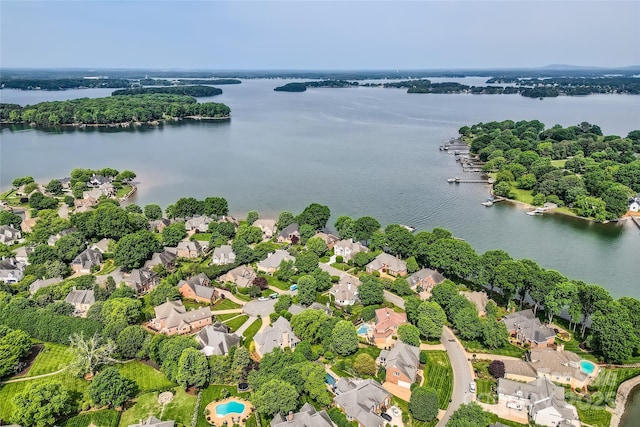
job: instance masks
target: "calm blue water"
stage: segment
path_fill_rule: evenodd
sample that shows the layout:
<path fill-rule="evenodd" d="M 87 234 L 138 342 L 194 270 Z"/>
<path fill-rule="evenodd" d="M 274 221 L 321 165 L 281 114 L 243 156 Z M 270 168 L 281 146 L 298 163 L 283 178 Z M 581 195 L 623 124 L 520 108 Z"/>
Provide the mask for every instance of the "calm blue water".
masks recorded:
<path fill-rule="evenodd" d="M 336 380 L 334 377 L 327 373 L 325 382 L 331 386 L 335 385 L 336 384 Z"/>
<path fill-rule="evenodd" d="M 364 324 L 358 328 L 357 333 L 360 335 L 364 335 L 368 333 L 370 329 L 368 325 Z"/>
<path fill-rule="evenodd" d="M 595 369 L 595 365 L 591 362 L 586 360 L 582 360 L 579 362 L 581 369 L 582 372 L 588 375 L 591 375 Z"/>
<path fill-rule="evenodd" d="M 231 401 L 224 404 L 217 405 L 215 410 L 218 416 L 225 416 L 231 413 L 236 413 L 240 414 L 244 411 L 245 405 L 242 403 L 235 401 Z"/>

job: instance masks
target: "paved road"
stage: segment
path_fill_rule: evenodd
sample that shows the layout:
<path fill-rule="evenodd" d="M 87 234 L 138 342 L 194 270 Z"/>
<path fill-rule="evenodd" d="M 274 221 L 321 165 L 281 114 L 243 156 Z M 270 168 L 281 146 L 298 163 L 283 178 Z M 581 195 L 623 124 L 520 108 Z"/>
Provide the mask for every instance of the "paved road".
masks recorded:
<path fill-rule="evenodd" d="M 243 312 L 251 316 L 256 317 L 259 315 L 264 318 L 264 317 L 268 317 L 270 313 L 274 312 L 274 306 L 277 300 L 273 299 L 268 299 L 270 300 L 264 301 L 253 300 L 246 303 L 243 308 Z"/>
<path fill-rule="evenodd" d="M 473 379 L 471 366 L 470 367 L 463 347 L 449 328 L 445 327 L 443 331 L 442 342 L 450 359 L 454 376 L 452 398 L 443 418 L 439 421 L 436 427 L 444 427 L 452 414 L 462 404 L 471 403 L 474 399 L 474 394 L 469 392 L 469 384 Z"/>
<path fill-rule="evenodd" d="M 383 295 L 385 300 L 392 303 L 398 307 L 404 309 L 404 302 L 403 298 L 392 293 L 386 290 L 384 290 L 384 294 Z"/>

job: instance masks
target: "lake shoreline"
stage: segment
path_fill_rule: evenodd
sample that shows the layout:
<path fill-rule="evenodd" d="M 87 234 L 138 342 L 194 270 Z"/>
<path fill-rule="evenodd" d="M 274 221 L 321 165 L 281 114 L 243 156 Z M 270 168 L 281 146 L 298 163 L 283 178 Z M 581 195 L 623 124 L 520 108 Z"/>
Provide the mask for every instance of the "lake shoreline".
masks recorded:
<path fill-rule="evenodd" d="M 32 123 L 18 122 L 6 120 L 0 121 L 0 125 L 19 125 L 28 126 L 35 129 L 46 129 L 69 128 L 128 128 L 132 126 L 158 126 L 167 122 L 175 122 L 184 120 L 203 121 L 227 121 L 231 120 L 231 115 L 223 117 L 203 117 L 197 116 L 175 117 L 158 120 L 143 122 L 138 121 L 132 122 L 110 123 L 75 123 L 61 124 L 54 126 L 43 126 Z"/>

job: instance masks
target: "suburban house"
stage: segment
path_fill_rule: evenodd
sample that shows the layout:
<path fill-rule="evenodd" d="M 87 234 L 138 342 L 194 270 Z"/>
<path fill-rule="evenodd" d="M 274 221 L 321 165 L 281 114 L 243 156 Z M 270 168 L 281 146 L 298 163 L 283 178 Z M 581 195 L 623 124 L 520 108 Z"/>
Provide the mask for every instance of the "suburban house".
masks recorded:
<path fill-rule="evenodd" d="M 405 262 L 389 254 L 383 252 L 376 257 L 373 261 L 366 265 L 366 272 L 371 274 L 375 271 L 395 276 L 405 276 L 407 273 L 407 267 Z"/>
<path fill-rule="evenodd" d="M 29 264 L 28 258 L 29 254 L 33 252 L 34 248 L 33 246 L 21 246 L 15 250 L 15 259 L 19 262 L 24 264 L 27 265 Z"/>
<path fill-rule="evenodd" d="M 39 219 L 41 217 L 37 217 L 33 218 L 24 218 L 20 224 L 20 228 L 23 232 L 30 233 L 33 231 L 33 228 Z M 64 218 L 65 218 L 62 214 L 59 215 Z M 66 218 L 68 218 L 68 214 L 67 216 Z"/>
<path fill-rule="evenodd" d="M 90 248 L 96 250 L 100 252 L 104 255 L 105 253 L 109 252 L 109 247 L 113 242 L 114 241 L 111 239 L 104 238 L 99 241 L 91 245 Z"/>
<path fill-rule="evenodd" d="M 209 307 L 205 307 L 188 311 L 186 309 L 180 300 L 175 301 L 169 301 L 154 308 L 155 316 L 151 321 L 149 326 L 157 331 L 168 335 L 181 334 L 186 334 L 203 327 L 212 324 L 212 314 Z"/>
<path fill-rule="evenodd" d="M 102 262 L 102 255 L 99 251 L 92 249 L 88 248 L 79 254 L 72 262 L 72 268 L 75 273 L 87 274 L 91 273 L 92 268 L 99 267 Z"/>
<path fill-rule="evenodd" d="M 12 257 L 13 258 L 6 258 L 0 261 L 0 281 L 9 284 L 16 283 L 23 278 L 23 274 L 24 264 L 19 263 L 16 259 Z"/>
<path fill-rule="evenodd" d="M 580 365 L 581 358 L 573 352 L 563 350 L 561 345 L 557 349 L 545 348 L 533 348 L 525 353 L 525 360 L 504 360 L 505 370 L 505 378 L 518 381 L 529 382 L 541 377 L 545 377 L 554 382 L 569 385 L 573 388 L 581 389 L 587 386 L 590 376 L 583 372 Z M 593 371 L 592 378 L 597 375 L 597 366 Z"/>
<path fill-rule="evenodd" d="M 528 309 L 510 314 L 501 319 L 512 337 L 516 340 L 518 344 L 523 345 L 528 344 L 531 348 L 540 347 L 546 347 L 555 343 L 555 331 L 551 328 L 546 327 L 542 325 L 539 319 L 537 319 L 531 309 Z"/>
<path fill-rule="evenodd" d="M 292 223 L 286 227 L 278 234 L 277 239 L 277 243 L 292 243 L 298 240 L 300 236 L 299 227 L 299 223 Z"/>
<path fill-rule="evenodd" d="M 66 229 L 59 232 L 54 235 L 49 236 L 47 243 L 50 246 L 55 246 L 55 243 L 62 237 L 69 234 L 76 232 L 78 232 L 78 229 L 74 228 L 68 228 L 70 229 Z"/>
<path fill-rule="evenodd" d="M 288 320 L 283 317 L 279 317 L 274 323 L 255 335 L 254 340 L 256 345 L 255 348 L 257 354 L 261 357 L 277 348 L 289 348 L 293 350 L 300 340 L 294 333 Z"/>
<path fill-rule="evenodd" d="M 153 416 L 151 416 L 144 421 L 142 421 L 138 424 L 132 424 L 127 427 L 175 427 L 175 421 L 171 420 L 166 421 L 162 421 L 158 419 Z"/>
<path fill-rule="evenodd" d="M 155 232 L 161 233 L 163 229 L 167 226 L 171 224 L 170 220 L 165 218 L 160 218 L 162 219 L 153 220 L 149 222 L 149 227 L 150 231 Z"/>
<path fill-rule="evenodd" d="M 276 231 L 276 226 L 277 222 L 272 219 L 257 219 L 252 225 L 252 226 L 260 228 L 263 234 L 263 240 L 270 239 L 272 238 Z"/>
<path fill-rule="evenodd" d="M 87 184 L 92 187 L 98 187 L 102 185 L 107 183 L 111 183 L 113 179 L 111 177 L 107 177 L 97 174 L 92 174 L 92 176 L 88 182 Z"/>
<path fill-rule="evenodd" d="M 348 240 L 341 240 L 335 243 L 333 248 L 335 256 L 342 256 L 345 263 L 352 259 L 355 255 L 360 252 L 368 252 L 368 248 L 358 242 L 354 242 L 350 239 Z"/>
<path fill-rule="evenodd" d="M 98 200 L 96 198 L 90 197 L 88 198 L 78 199 L 74 200 L 74 207 L 76 208 L 76 212 L 84 212 L 94 207 L 98 204 Z"/>
<path fill-rule="evenodd" d="M 232 249 L 231 245 L 222 245 L 222 246 L 215 248 L 213 254 L 212 260 L 212 264 L 217 265 L 222 265 L 231 264 L 235 262 L 236 256 Z"/>
<path fill-rule="evenodd" d="M 113 186 L 109 187 L 111 188 L 107 187 L 95 188 L 83 191 L 82 195 L 82 199 L 88 199 L 92 198 L 98 200 L 101 196 L 109 197 L 115 193 L 110 192 L 113 190 Z"/>
<path fill-rule="evenodd" d="M 346 273 L 341 273 L 339 282 L 333 285 L 329 292 L 334 298 L 334 304 L 340 307 L 354 305 L 358 299 L 358 293 L 357 289 L 361 282 L 358 278 Z"/>
<path fill-rule="evenodd" d="M 313 237 L 319 238 L 323 240 L 327 246 L 329 250 L 333 249 L 336 243 L 340 241 L 339 237 L 329 233 L 321 232 L 317 232 Z"/>
<path fill-rule="evenodd" d="M 251 266 L 247 265 L 242 265 L 231 270 L 226 273 L 218 278 L 218 282 L 219 281 L 223 283 L 228 282 L 235 283 L 237 287 L 244 288 L 251 286 L 253 281 L 257 276 L 255 272 Z"/>
<path fill-rule="evenodd" d="M 185 227 L 186 231 L 194 231 L 198 233 L 203 233 L 208 231 L 208 227 L 210 223 L 215 222 L 212 218 L 205 216 L 198 216 L 188 219 L 185 223 Z"/>
<path fill-rule="evenodd" d="M 546 377 L 541 377 L 529 383 L 522 383 L 502 378 L 498 380 L 497 390 L 498 394 L 498 415 L 501 416 L 501 411 L 518 411 L 513 408 L 520 404 L 521 409 L 527 412 L 532 421 L 539 425 L 551 426 L 568 425 L 580 426 L 579 420 L 576 408 L 565 401 L 563 388 L 555 385 Z"/>
<path fill-rule="evenodd" d="M 196 258 L 200 256 L 203 252 L 202 247 L 198 241 L 180 241 L 177 246 L 177 256 L 183 258 Z"/>
<path fill-rule="evenodd" d="M 640 212 L 640 193 L 634 198 L 630 198 L 629 201 L 629 206 L 628 210 L 635 213 Z"/>
<path fill-rule="evenodd" d="M 406 344 L 398 340 L 391 350 L 382 350 L 377 360 L 379 365 L 385 366 L 386 370 L 386 382 L 398 385 L 410 389 L 412 383 L 420 382 L 420 378 L 418 374 L 419 370 L 419 363 L 420 348 Z"/>
<path fill-rule="evenodd" d="M 297 413 L 289 412 L 289 414 L 283 417 L 281 414 L 277 413 L 272 420 L 270 424 L 271 427 L 335 427 L 335 425 L 325 410 L 318 411 L 307 401 Z"/>
<path fill-rule="evenodd" d="M 287 251 L 278 249 L 273 253 L 269 254 L 265 260 L 260 261 L 257 265 L 257 270 L 262 271 L 268 274 L 273 274 L 279 267 L 282 261 L 295 261 L 295 257 L 291 256 Z"/>
<path fill-rule="evenodd" d="M 201 273 L 198 275 L 193 277 L 188 280 L 181 280 L 178 285 L 180 294 L 185 298 L 191 299 L 200 302 L 211 304 L 219 297 L 218 292 L 211 286 L 211 282 L 205 274 Z"/>
<path fill-rule="evenodd" d="M 407 279 L 408 283 L 413 290 L 420 289 L 426 291 L 430 291 L 435 286 L 445 281 L 445 277 L 436 271 L 428 268 L 424 268 L 410 275 Z"/>
<path fill-rule="evenodd" d="M 379 383 L 372 379 L 362 380 L 358 382 L 341 378 L 336 384 L 335 388 L 336 394 L 334 401 L 337 407 L 345 412 L 346 416 L 349 421 L 357 421 L 359 427 L 383 427 L 387 422 L 379 415 L 391 405 L 392 395 L 382 387 Z"/>
<path fill-rule="evenodd" d="M 12 245 L 18 241 L 21 237 L 21 232 L 13 227 L 9 225 L 0 225 L 0 243 L 7 245 L 7 246 Z"/>
<path fill-rule="evenodd" d="M 145 262 L 144 267 L 150 269 L 158 265 L 162 265 L 165 269 L 169 270 L 173 270 L 176 258 L 177 258 L 177 248 L 171 247 L 164 247 L 163 251 L 159 253 L 154 253 L 151 258 L 151 259 Z"/>
<path fill-rule="evenodd" d="M 198 332 L 195 336 L 196 341 L 202 346 L 201 351 L 208 357 L 214 355 L 226 355 L 232 347 L 237 347 L 241 339 L 237 335 L 229 333 L 228 327 L 222 323 L 216 322 L 215 324 L 207 326 Z"/>
<path fill-rule="evenodd" d="M 95 299 L 94 292 L 92 289 L 86 290 L 77 290 L 74 286 L 72 291 L 69 293 L 64 301 L 74 306 L 74 316 L 84 317 L 91 306 L 96 302 Z"/>
<path fill-rule="evenodd" d="M 63 281 L 62 277 L 55 277 L 57 278 L 45 279 L 39 279 L 35 281 L 29 286 L 29 290 L 31 295 L 35 294 L 39 289 L 45 288 L 61 282 Z"/>
<path fill-rule="evenodd" d="M 373 330 L 373 339 L 376 346 L 385 348 L 391 346 L 393 342 L 392 336 L 397 333 L 398 326 L 408 323 L 406 313 L 397 313 L 388 308 L 381 308 L 376 310 L 375 311 L 375 324 Z"/>
<path fill-rule="evenodd" d="M 489 300 L 488 295 L 483 291 L 474 291 L 472 292 L 462 292 L 462 295 L 469 301 L 473 303 L 478 311 L 480 317 L 486 316 L 486 306 Z"/>
<path fill-rule="evenodd" d="M 159 283 L 159 279 L 157 274 L 153 271 L 147 268 L 143 268 L 139 269 L 133 269 L 129 275 L 124 280 L 125 284 L 138 292 L 138 294 L 143 294 L 154 288 Z"/>

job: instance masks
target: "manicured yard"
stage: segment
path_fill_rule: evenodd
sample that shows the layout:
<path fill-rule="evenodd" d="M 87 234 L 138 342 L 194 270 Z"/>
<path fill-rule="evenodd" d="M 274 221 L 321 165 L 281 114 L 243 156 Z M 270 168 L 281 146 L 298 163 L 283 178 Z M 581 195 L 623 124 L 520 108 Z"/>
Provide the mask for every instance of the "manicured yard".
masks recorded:
<path fill-rule="evenodd" d="M 352 267 L 345 263 L 337 263 L 337 262 L 333 264 L 330 265 L 333 267 L 340 270 L 345 271 L 349 270 Z"/>
<path fill-rule="evenodd" d="M 414 419 L 410 412 L 408 408 L 408 402 L 394 396 L 392 399 L 392 404 L 400 409 L 402 413 L 402 420 L 406 427 L 433 427 L 437 424 L 438 420 L 437 418 L 429 422 L 425 422 L 419 421 Z"/>
<path fill-rule="evenodd" d="M 196 401 L 196 396 L 188 394 L 179 386 L 171 390 L 174 394 L 173 400 L 167 404 L 161 418 L 162 409 L 162 405 L 158 403 L 158 392 L 154 392 L 143 394 L 134 399 L 135 403 L 122 414 L 119 425 L 123 427 L 136 423 L 147 418 L 152 415 L 163 420 L 174 420 L 177 424 L 186 425 L 190 425 L 193 412 Z"/>
<path fill-rule="evenodd" d="M 609 402 L 615 402 L 618 387 L 623 382 L 640 374 L 640 368 L 613 368 L 609 369 L 602 369 L 589 388 L 588 390 L 597 389 L 597 392 L 592 392 L 592 401 L 596 404 L 603 404 Z"/>
<path fill-rule="evenodd" d="M 249 317 L 248 315 L 241 315 L 237 317 L 236 317 L 225 322 L 224 323 L 229 327 L 230 331 L 231 332 L 235 331 L 247 321 Z"/>
<path fill-rule="evenodd" d="M 261 319 L 257 319 L 245 330 L 243 335 L 245 339 L 245 343 L 244 346 L 248 349 L 252 341 L 254 336 L 256 335 L 262 324 L 262 320 Z"/>
<path fill-rule="evenodd" d="M 480 354 L 478 357 L 481 358 L 481 353 L 495 354 L 514 357 L 521 358 L 525 352 L 524 349 L 511 344 L 507 344 L 502 347 L 496 349 L 492 349 L 488 348 L 482 343 L 478 341 L 469 341 L 460 339 L 460 340 L 465 348 L 470 353 L 475 353 Z"/>
<path fill-rule="evenodd" d="M 45 346 L 36 357 L 31 368 L 27 374 L 27 377 L 31 377 L 58 371 L 68 365 L 73 360 L 73 356 L 69 349 L 69 347 L 53 343 L 45 343 Z"/>
<path fill-rule="evenodd" d="M 515 200 L 529 204 L 533 204 L 533 196 L 531 190 L 527 190 L 519 189 L 515 187 L 515 183 L 512 183 L 511 191 L 516 195 L 516 196 Z"/>
<path fill-rule="evenodd" d="M 120 419 L 120 413 L 112 409 L 96 411 L 78 415 L 66 420 L 60 424 L 63 427 L 85 427 L 93 424 L 99 427 L 117 427 Z"/>
<path fill-rule="evenodd" d="M 483 362 L 476 362 L 472 364 L 476 375 L 475 381 L 477 385 L 477 399 L 481 402 L 489 404 L 493 404 L 497 403 L 497 393 L 493 390 L 497 390 L 497 381 L 488 371 L 489 362 Z"/>
<path fill-rule="evenodd" d="M 109 274 L 115 270 L 117 268 L 112 259 L 108 259 L 104 264 L 102 268 L 96 275 L 105 275 Z"/>
<path fill-rule="evenodd" d="M 213 311 L 217 310 L 221 310 L 236 309 L 241 307 L 242 306 L 228 299 L 222 299 L 218 301 L 217 301 L 212 308 Z"/>
<path fill-rule="evenodd" d="M 579 403 L 576 405 L 577 409 L 579 418 L 581 422 L 585 425 L 589 425 L 595 427 L 610 427 L 611 413 L 607 411 L 605 407 L 599 407 L 584 403 Z"/>
<path fill-rule="evenodd" d="M 334 361 L 334 364 L 331 369 L 337 374 L 341 376 L 348 377 L 368 377 L 365 375 L 356 374 L 352 369 L 355 358 L 359 355 L 365 353 L 372 357 L 375 360 L 379 355 L 381 350 L 374 346 L 363 346 L 358 349 L 357 352 L 347 357 L 337 356 Z"/>
<path fill-rule="evenodd" d="M 139 361 L 134 361 L 115 365 L 124 377 L 128 378 L 136 382 L 137 385 L 140 392 L 157 391 L 163 391 L 175 386 L 175 384 L 168 380 L 163 373 Z"/>
<path fill-rule="evenodd" d="M 273 286 L 279 289 L 284 290 L 289 290 L 289 289 L 292 284 L 293 283 L 287 282 L 285 282 L 278 279 L 274 276 L 264 276 L 267 280 L 269 286 Z"/>
<path fill-rule="evenodd" d="M 131 191 L 132 187 L 129 185 L 123 185 L 122 188 L 118 189 L 116 193 L 116 197 L 121 198 L 125 196 Z"/>
<path fill-rule="evenodd" d="M 211 238 L 212 233 L 194 233 L 190 238 L 190 240 L 204 241 L 209 242 Z"/>
<path fill-rule="evenodd" d="M 490 422 L 493 424 L 499 422 L 507 426 L 512 427 L 527 427 L 527 425 L 526 424 L 522 424 L 512 421 L 499 418 L 496 414 L 491 413 L 487 412 L 489 414 Z"/>
<path fill-rule="evenodd" d="M 223 322 L 224 322 L 227 320 L 238 316 L 242 314 L 238 313 L 230 313 L 228 314 L 214 314 L 216 320 Z"/>
<path fill-rule="evenodd" d="M 438 395 L 439 409 L 447 409 L 452 394 L 453 380 L 453 371 L 448 357 L 445 351 L 426 351 L 427 357 L 427 362 L 425 365 L 423 374 L 424 380 L 424 386 L 434 388 Z"/>
<path fill-rule="evenodd" d="M 238 394 L 236 386 L 218 385 L 211 385 L 203 390 L 200 403 L 200 407 L 198 411 L 198 420 L 196 426 L 199 427 L 209 427 L 210 425 L 206 420 L 204 411 L 207 405 L 213 401 L 219 400 L 223 398 L 223 390 L 227 390 L 227 397 L 232 396 L 237 396 L 248 400 L 249 393 L 244 393 Z"/>

